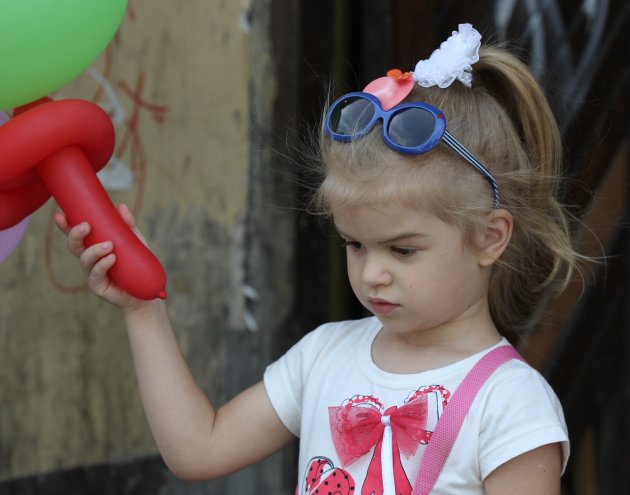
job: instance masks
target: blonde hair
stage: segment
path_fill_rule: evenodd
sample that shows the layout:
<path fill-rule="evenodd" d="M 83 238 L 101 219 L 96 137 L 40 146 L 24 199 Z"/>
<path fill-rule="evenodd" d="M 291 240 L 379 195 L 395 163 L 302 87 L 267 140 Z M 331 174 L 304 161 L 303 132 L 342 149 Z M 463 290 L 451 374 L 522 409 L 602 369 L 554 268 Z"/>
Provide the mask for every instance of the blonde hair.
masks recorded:
<path fill-rule="evenodd" d="M 580 259 L 570 240 L 570 216 L 557 198 L 561 175 L 562 148 L 559 129 L 542 90 L 526 65 L 500 46 L 484 46 L 480 51 L 479 61 L 473 66 L 473 84 L 471 89 L 457 82 L 445 89 L 415 87 L 406 100 L 430 103 L 443 111 L 447 119 L 447 129 L 489 169 L 497 181 L 501 197 L 500 207 L 508 210 L 515 220 L 511 242 L 491 272 L 489 295 L 490 310 L 496 325 L 503 334 L 512 336 L 521 329 L 530 315 L 544 288 L 554 286 L 559 290 L 565 289 Z M 318 143 L 324 177 L 314 196 L 314 203 L 320 213 L 331 214 L 337 208 L 361 204 L 397 203 L 429 211 L 445 221 L 459 226 L 469 246 L 474 247 L 473 240 L 493 207 L 491 190 L 485 178 L 446 146 L 439 146 L 425 155 L 403 155 L 392 150 L 383 142 L 381 126 L 377 125 L 368 135 L 350 143 L 337 142 L 322 134 Z"/>

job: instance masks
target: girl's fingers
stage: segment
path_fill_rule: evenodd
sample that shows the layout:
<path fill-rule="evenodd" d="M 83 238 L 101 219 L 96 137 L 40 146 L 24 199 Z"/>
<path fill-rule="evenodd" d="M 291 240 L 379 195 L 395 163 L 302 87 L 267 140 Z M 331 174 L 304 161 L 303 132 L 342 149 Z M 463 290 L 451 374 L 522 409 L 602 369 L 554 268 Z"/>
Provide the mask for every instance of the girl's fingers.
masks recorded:
<path fill-rule="evenodd" d="M 70 229 L 69 225 L 65 216 L 62 212 L 58 212 L 54 214 L 54 219 L 55 223 L 57 226 L 63 233 L 67 235 Z"/>
<path fill-rule="evenodd" d="M 115 263 L 117 257 L 112 253 L 110 253 L 98 259 L 87 275 L 88 286 L 96 293 L 100 295 L 104 294 L 105 291 L 110 283 L 107 274 L 109 270 Z"/>
<path fill-rule="evenodd" d="M 108 241 L 90 246 L 86 248 L 85 243 L 85 239 L 91 231 L 91 226 L 86 222 L 82 222 L 73 227 L 70 226 L 64 212 L 58 212 L 54 214 L 54 220 L 59 229 L 67 235 L 67 245 L 70 252 L 79 258 L 82 266 L 87 276 L 90 276 L 97 263 L 104 257 L 113 251 L 112 243 Z M 127 204 L 120 204 L 116 207 L 124 222 L 129 226 L 146 246 L 146 241 L 136 226 L 135 219 Z M 108 266 L 109 269 L 113 263 Z"/>
<path fill-rule="evenodd" d="M 84 271 L 88 277 L 92 277 L 94 271 L 96 267 L 102 259 L 112 254 L 113 247 L 111 242 L 107 241 L 102 243 L 98 243 L 84 249 L 79 255 L 79 259 Z"/>
<path fill-rule="evenodd" d="M 80 263 L 84 271 L 88 288 L 95 294 L 109 302 L 118 306 L 122 307 L 128 297 L 111 279 L 109 275 L 110 270 L 116 262 L 116 256 L 114 252 L 113 244 L 110 240 L 104 242 L 98 243 L 84 249 L 79 258 Z"/>
<path fill-rule="evenodd" d="M 89 233 L 91 229 L 90 226 L 87 222 L 82 222 L 74 227 L 69 229 L 67 233 L 68 238 L 67 242 L 68 248 L 75 256 L 80 257 L 85 250 L 84 241 L 85 238 Z"/>
<path fill-rule="evenodd" d="M 69 251 L 77 257 L 85 275 L 86 282 L 90 290 L 107 301 L 121 307 L 129 302 L 130 297 L 112 281 L 108 274 L 110 270 L 116 262 L 113 243 L 109 241 L 101 242 L 86 247 L 85 240 L 91 231 L 91 225 L 85 221 L 71 227 L 64 213 L 58 212 L 53 215 L 56 226 L 67 236 L 67 246 Z M 136 232 L 134 217 L 126 205 L 120 205 L 118 210 L 125 223 Z"/>

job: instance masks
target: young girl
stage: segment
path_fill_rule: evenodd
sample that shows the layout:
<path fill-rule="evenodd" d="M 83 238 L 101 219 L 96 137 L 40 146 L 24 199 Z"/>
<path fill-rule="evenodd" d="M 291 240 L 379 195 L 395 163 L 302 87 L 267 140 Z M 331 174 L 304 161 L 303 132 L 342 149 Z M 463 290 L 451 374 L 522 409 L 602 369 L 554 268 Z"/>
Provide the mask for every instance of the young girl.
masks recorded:
<path fill-rule="evenodd" d="M 124 310 L 144 407 L 158 447 L 170 469 L 180 478 L 197 480 L 225 475 L 262 459 L 299 436 L 300 445 L 298 494 L 410 494 L 422 459 L 455 391 L 476 363 L 495 348 L 508 345 L 504 336 L 519 330 L 543 287 L 569 281 L 577 256 L 570 245 L 566 216 L 554 196 L 561 153 L 558 130 L 541 90 L 525 66 L 499 47 L 480 48 L 480 34 L 465 23 L 427 60 L 419 62 L 412 74 L 395 70 L 368 85 L 364 92 L 345 95 L 326 109 L 320 148 L 326 172 L 314 203 L 331 217 L 347 251 L 349 281 L 358 299 L 374 316 L 359 320 L 325 324 L 309 334 L 267 370 L 263 380 L 215 411 L 194 381 L 176 343 L 163 301 L 134 300 L 108 279 L 107 272 L 115 262 L 111 242 L 84 248 L 83 241 L 90 228 L 85 222 L 70 229 L 63 215 L 57 215 L 58 226 L 68 234 L 69 249 L 80 258 L 91 291 Z M 560 494 L 560 475 L 568 462 L 569 444 L 561 407 L 551 388 L 537 372 L 520 360 L 509 360 L 491 374 L 474 399 L 431 494 Z M 129 225 L 134 223 L 128 208 L 118 208 Z"/>

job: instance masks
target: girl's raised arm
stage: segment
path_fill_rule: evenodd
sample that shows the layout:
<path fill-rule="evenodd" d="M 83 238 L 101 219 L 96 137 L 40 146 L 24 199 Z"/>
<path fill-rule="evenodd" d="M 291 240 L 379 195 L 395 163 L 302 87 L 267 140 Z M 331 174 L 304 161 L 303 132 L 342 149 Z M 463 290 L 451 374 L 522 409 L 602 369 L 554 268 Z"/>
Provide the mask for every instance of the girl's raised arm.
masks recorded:
<path fill-rule="evenodd" d="M 150 426 L 159 449 L 165 461 L 174 474 L 183 479 L 194 480 L 208 479 L 228 474 L 262 459 L 279 449 L 295 437 L 281 423 L 272 406 L 262 382 L 246 390 L 215 412 L 207 397 L 195 382 L 176 341 L 163 302 L 156 302 L 126 315 L 127 326 L 142 400 Z"/>
<path fill-rule="evenodd" d="M 58 227 L 68 235 L 68 248 L 79 258 L 85 273 L 88 285 L 95 294 L 123 309 L 142 401 L 149 424 L 158 447 L 166 463 L 174 474 L 180 478 L 190 480 L 201 480 L 225 475 L 261 460 L 290 442 L 294 437 L 281 422 L 272 406 L 262 382 L 246 390 L 216 411 L 204 393 L 195 382 L 174 335 L 164 302 L 160 300 L 142 301 L 132 298 L 107 278 L 107 272 L 115 262 L 111 245 L 97 244 L 85 249 L 82 241 L 89 232 L 89 225 L 82 224 L 70 229 L 62 213 L 55 216 Z M 120 207 L 121 216 L 133 227 L 133 218 L 127 207 Z"/>

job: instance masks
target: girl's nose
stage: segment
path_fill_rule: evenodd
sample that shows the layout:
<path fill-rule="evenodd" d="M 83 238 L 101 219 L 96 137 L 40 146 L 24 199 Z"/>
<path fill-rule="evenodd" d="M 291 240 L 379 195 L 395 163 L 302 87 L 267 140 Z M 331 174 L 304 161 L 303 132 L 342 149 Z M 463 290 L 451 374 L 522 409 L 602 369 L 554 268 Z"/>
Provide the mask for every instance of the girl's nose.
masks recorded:
<path fill-rule="evenodd" d="M 377 256 L 366 256 L 366 257 L 362 272 L 362 278 L 364 283 L 369 286 L 388 285 L 392 283 L 393 278 L 391 273 Z"/>

